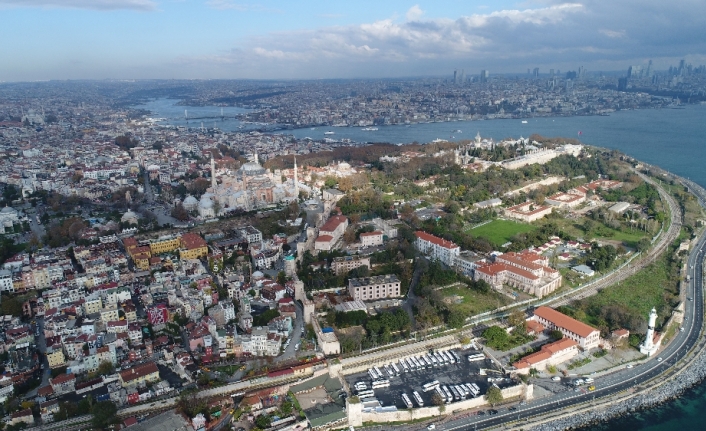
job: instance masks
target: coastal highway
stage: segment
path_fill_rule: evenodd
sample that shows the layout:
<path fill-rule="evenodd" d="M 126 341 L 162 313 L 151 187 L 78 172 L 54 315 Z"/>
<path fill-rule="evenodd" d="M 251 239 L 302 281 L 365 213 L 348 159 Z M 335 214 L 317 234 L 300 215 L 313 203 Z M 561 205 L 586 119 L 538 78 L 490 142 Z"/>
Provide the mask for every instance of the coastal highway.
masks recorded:
<path fill-rule="evenodd" d="M 621 392 L 631 390 L 655 378 L 675 365 L 699 340 L 704 318 L 703 278 L 704 268 L 703 262 L 706 251 L 706 235 L 701 235 L 692 249 L 687 260 L 687 273 L 692 278 L 682 298 L 692 298 L 684 300 L 684 314 L 683 331 L 677 331 L 672 341 L 652 357 L 632 368 L 620 368 L 611 373 L 595 378 L 596 391 L 588 392 L 583 386 L 579 392 L 569 391 L 530 401 L 513 411 L 498 408 L 499 413 L 495 415 L 471 416 L 437 425 L 436 429 L 446 431 L 483 429 L 508 423 L 520 421 L 524 418 L 532 417 L 562 409 L 569 409 L 574 405 L 588 401 L 598 403 L 604 398 Z M 706 190 L 692 184 L 690 189 L 699 199 L 702 206 L 706 206 Z"/>

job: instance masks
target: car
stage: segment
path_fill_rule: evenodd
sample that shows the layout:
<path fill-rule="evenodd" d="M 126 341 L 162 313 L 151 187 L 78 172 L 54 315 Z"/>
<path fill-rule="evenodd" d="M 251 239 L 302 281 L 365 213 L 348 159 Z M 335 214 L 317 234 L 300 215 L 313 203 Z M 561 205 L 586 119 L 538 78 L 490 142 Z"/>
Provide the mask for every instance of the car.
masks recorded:
<path fill-rule="evenodd" d="M 434 430 L 436 428 L 435 424 L 431 424 L 427 426 L 427 430 Z"/>
<path fill-rule="evenodd" d="M 485 411 L 481 411 L 483 410 L 479 411 L 478 412 L 478 416 L 483 416 L 485 415 Z"/>
<path fill-rule="evenodd" d="M 510 411 L 516 411 L 517 409 L 517 407 L 513 406 L 512 406 L 507 409 Z"/>
<path fill-rule="evenodd" d="M 679 330 L 682 332 L 684 331 L 684 328 L 682 327 L 681 326 Z"/>
<path fill-rule="evenodd" d="M 627 367 L 625 368 L 629 369 L 633 368 L 633 365 L 631 364 L 629 364 L 625 366 Z"/>
<path fill-rule="evenodd" d="M 498 410 L 492 409 L 487 412 L 491 415 L 494 415 L 498 413 Z"/>
<path fill-rule="evenodd" d="M 658 357 L 657 361 L 660 362 L 664 359 L 662 357 Z"/>
<path fill-rule="evenodd" d="M 579 392 L 580 390 L 577 386 L 575 389 L 574 387 L 574 392 Z"/>
<path fill-rule="evenodd" d="M 556 382 L 557 381 L 561 381 L 561 377 L 557 376 L 553 376 L 551 380 Z"/>
<path fill-rule="evenodd" d="M 526 405 L 526 401 L 524 400 L 520 402 L 519 405 L 522 406 Z"/>
<path fill-rule="evenodd" d="M 689 301 L 690 301 L 694 300 L 690 297 L 687 297 L 688 302 Z"/>
<path fill-rule="evenodd" d="M 589 386 L 588 389 L 589 391 L 593 391 L 595 390 L 595 386 L 593 385 Z"/>

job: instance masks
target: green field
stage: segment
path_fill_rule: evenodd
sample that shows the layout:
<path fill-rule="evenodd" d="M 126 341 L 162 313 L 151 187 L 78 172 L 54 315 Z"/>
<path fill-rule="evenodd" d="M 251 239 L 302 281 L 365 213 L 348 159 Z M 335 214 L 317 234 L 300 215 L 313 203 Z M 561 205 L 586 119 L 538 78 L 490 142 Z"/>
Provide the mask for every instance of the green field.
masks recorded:
<path fill-rule="evenodd" d="M 479 227 L 471 229 L 467 232 L 475 236 L 482 237 L 487 239 L 498 246 L 504 244 L 512 239 L 516 234 L 530 232 L 536 228 L 532 225 L 506 220 L 494 220 L 494 221 Z"/>
<path fill-rule="evenodd" d="M 465 316 L 468 317 L 498 308 L 512 302 L 512 300 L 506 296 L 491 290 L 489 293 L 483 293 L 466 288 L 448 288 L 440 290 L 443 296 L 449 299 L 447 303 L 449 308 L 460 309 Z"/>

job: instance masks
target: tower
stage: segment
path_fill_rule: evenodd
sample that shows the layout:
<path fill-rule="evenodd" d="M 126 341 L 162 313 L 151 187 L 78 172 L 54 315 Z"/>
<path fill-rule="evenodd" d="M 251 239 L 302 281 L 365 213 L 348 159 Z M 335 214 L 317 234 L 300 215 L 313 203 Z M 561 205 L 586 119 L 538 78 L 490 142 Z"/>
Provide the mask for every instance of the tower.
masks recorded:
<path fill-rule="evenodd" d="M 648 327 L 646 335 L 644 342 L 640 346 L 640 352 L 645 355 L 650 356 L 654 354 L 659 348 L 661 343 L 661 337 L 655 343 L 655 326 L 657 317 L 657 313 L 655 308 L 653 307 L 649 315 L 648 323 Z"/>
<path fill-rule="evenodd" d="M 296 159 L 296 155 L 294 155 L 294 179 L 295 197 L 298 201 L 299 195 L 298 177 L 297 164 Z"/>
<path fill-rule="evenodd" d="M 211 154 L 211 186 L 213 190 L 215 194 L 217 182 L 216 184 L 215 169 L 215 162 L 213 156 L 213 154 Z"/>

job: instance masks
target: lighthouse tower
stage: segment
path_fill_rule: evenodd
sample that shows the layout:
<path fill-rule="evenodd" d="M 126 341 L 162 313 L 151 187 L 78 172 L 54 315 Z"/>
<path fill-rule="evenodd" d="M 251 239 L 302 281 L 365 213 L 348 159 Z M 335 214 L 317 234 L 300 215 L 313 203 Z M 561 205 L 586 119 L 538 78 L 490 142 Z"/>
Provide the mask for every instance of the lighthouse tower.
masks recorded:
<path fill-rule="evenodd" d="M 654 306 L 649 315 L 648 326 L 646 337 L 644 341 L 640 346 L 640 352 L 648 356 L 652 355 L 659 349 L 661 342 L 661 336 L 655 343 L 655 326 L 657 317 L 657 313 Z"/>

